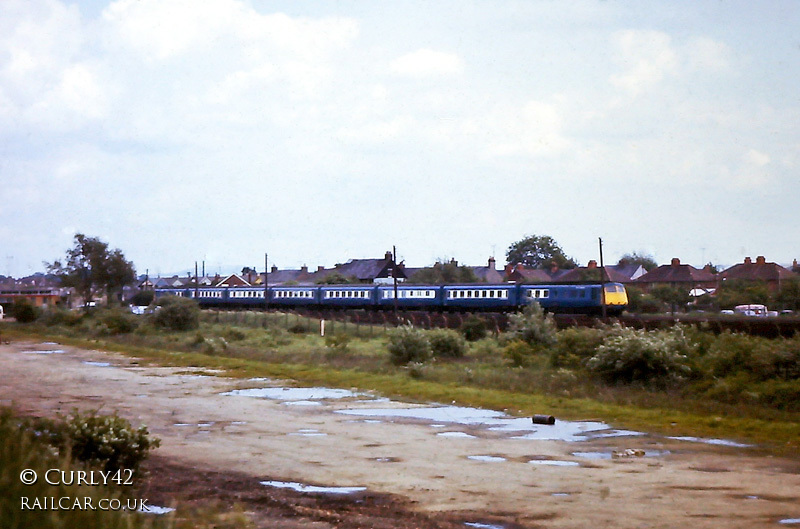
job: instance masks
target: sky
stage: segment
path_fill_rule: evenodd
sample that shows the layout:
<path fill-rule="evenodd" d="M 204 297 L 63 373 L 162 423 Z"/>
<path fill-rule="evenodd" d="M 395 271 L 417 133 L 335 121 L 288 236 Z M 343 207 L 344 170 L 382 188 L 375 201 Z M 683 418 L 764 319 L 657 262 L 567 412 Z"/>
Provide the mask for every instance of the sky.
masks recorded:
<path fill-rule="evenodd" d="M 598 238 L 602 238 L 606 263 L 632 252 L 651 254 L 661 265 L 678 256 L 683 263 L 732 265 L 751 255 L 787 265 L 800 256 L 798 210 L 800 187 L 800 1 L 787 1 L 439 0 L 435 1 L 97 0 L 1 0 L 0 5 L 0 274 L 17 277 L 44 270 L 44 264 L 64 257 L 77 232 L 102 239 L 150 275 L 192 272 L 197 261 L 210 273 L 264 267 L 264 254 L 279 268 L 330 266 L 355 258 L 381 257 L 394 246 L 408 266 L 425 266 L 449 257 L 470 265 L 485 265 L 491 255 L 502 266 L 508 246 L 528 235 L 550 235 L 581 265 L 599 257 Z"/>

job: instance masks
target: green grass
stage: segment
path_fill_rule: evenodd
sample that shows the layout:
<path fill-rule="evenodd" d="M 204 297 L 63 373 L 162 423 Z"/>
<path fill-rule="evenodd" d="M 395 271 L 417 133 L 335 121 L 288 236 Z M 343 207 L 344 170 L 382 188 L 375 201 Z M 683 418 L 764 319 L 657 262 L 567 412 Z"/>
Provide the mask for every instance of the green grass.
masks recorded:
<path fill-rule="evenodd" d="M 244 314 L 220 317 L 205 315 L 200 330 L 183 333 L 167 333 L 144 329 L 127 335 L 89 339 L 72 330 L 53 332 L 56 328 L 9 326 L 3 328 L 3 337 L 57 340 L 64 344 L 119 352 L 156 365 L 187 366 L 224 370 L 226 377 L 267 377 L 293 379 L 301 383 L 375 391 L 387 396 L 417 401 L 431 401 L 504 410 L 516 415 L 550 414 L 562 419 L 594 419 L 606 421 L 614 426 L 668 435 L 724 438 L 759 445 L 760 449 L 787 455 L 797 455 L 800 450 L 800 414 L 751 405 L 745 402 L 730 404 L 708 401 L 681 390 L 658 391 L 638 386 L 607 386 L 578 371 L 548 368 L 546 359 L 538 358 L 525 368 L 511 368 L 492 338 L 471 344 L 469 353 L 462 359 L 399 367 L 391 365 L 384 337 L 374 329 L 370 339 L 368 329 L 349 324 L 347 332 L 352 337 L 343 350 L 327 347 L 325 341 L 314 333 L 294 334 L 285 330 L 297 322 L 280 315 L 261 316 Z M 304 325 L 318 331 L 318 324 L 309 319 Z M 239 319 L 228 323 L 222 320 L 226 317 Z"/>

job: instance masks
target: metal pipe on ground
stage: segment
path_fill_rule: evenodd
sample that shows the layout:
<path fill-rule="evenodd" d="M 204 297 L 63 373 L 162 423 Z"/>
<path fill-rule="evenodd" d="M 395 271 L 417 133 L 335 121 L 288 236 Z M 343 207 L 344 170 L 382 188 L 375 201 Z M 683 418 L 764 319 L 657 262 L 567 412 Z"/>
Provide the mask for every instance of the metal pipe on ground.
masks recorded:
<path fill-rule="evenodd" d="M 543 415 L 537 414 L 532 416 L 532 422 L 535 424 L 554 425 L 556 421 L 555 417 L 551 415 Z"/>

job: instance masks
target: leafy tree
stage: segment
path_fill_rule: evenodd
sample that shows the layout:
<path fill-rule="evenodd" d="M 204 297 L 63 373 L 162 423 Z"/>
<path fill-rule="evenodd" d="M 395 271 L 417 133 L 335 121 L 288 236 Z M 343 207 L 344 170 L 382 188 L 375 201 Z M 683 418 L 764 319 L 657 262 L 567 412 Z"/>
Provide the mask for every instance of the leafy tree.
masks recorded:
<path fill-rule="evenodd" d="M 672 313 L 674 313 L 679 306 L 684 312 L 686 307 L 692 300 L 692 299 L 687 289 L 682 287 L 667 285 L 657 285 L 651 289 L 650 294 L 655 298 L 661 301 L 669 306 Z"/>
<path fill-rule="evenodd" d="M 562 249 L 552 237 L 548 236 L 529 235 L 521 240 L 514 243 L 509 247 L 506 253 L 508 264 L 518 264 L 520 263 L 532 268 L 547 269 L 553 264 L 564 269 L 571 269 L 578 266 L 575 260 L 565 255 Z"/>
<path fill-rule="evenodd" d="M 463 265 L 458 265 L 455 260 L 439 260 L 431 267 L 424 268 L 414 273 L 409 279 L 409 283 L 428 284 L 476 283 L 480 281 L 471 268 Z"/>
<path fill-rule="evenodd" d="M 640 265 L 647 271 L 653 270 L 659 266 L 652 255 L 646 254 L 634 251 L 626 254 L 621 257 L 618 263 L 619 265 L 630 264 L 635 264 Z"/>
<path fill-rule="evenodd" d="M 775 294 L 773 298 L 774 304 L 776 304 L 779 309 L 800 310 L 800 278 L 792 278 L 782 283 L 780 291 Z"/>
<path fill-rule="evenodd" d="M 119 248 L 109 251 L 108 244 L 96 238 L 79 233 L 74 236 L 74 246 L 68 250 L 64 261 L 57 260 L 52 263 L 45 263 L 47 270 L 59 277 L 63 286 L 73 287 L 85 301 L 91 301 L 96 293 L 105 293 L 111 300 L 111 294 L 121 291 L 122 287 L 135 281 L 135 271 L 132 263 L 126 260 Z"/>
<path fill-rule="evenodd" d="M 722 309 L 731 309 L 738 305 L 749 304 L 767 304 L 770 299 L 769 289 L 765 283 L 738 279 L 730 279 L 722 282 L 720 286 L 715 293 L 719 307 Z"/>
<path fill-rule="evenodd" d="M 334 285 L 345 284 L 356 284 L 360 283 L 355 276 L 346 276 L 341 273 L 337 271 L 335 271 L 318 280 L 317 279 L 316 284 Z"/>

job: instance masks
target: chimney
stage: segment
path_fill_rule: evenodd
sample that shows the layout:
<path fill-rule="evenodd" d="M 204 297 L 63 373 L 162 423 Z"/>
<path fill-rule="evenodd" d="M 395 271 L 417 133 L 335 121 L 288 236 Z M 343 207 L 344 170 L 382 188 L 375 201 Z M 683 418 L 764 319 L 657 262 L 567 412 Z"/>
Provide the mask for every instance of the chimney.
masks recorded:
<path fill-rule="evenodd" d="M 512 264 L 510 263 L 506 265 L 504 269 L 505 273 L 506 276 L 510 275 L 514 270 L 515 266 Z"/>
<path fill-rule="evenodd" d="M 597 268 L 597 264 L 596 260 L 590 260 L 587 265 L 587 269 L 595 269 Z"/>
<path fill-rule="evenodd" d="M 393 255 L 391 251 L 387 251 L 385 254 L 385 260 L 388 261 L 392 261 L 393 257 Z"/>
<path fill-rule="evenodd" d="M 308 273 L 308 269 L 307 265 L 303 265 L 302 267 L 301 265 L 301 273 Z"/>
<path fill-rule="evenodd" d="M 278 267 L 276 265 L 272 265 L 270 272 L 271 273 L 276 273 L 278 271 Z"/>
<path fill-rule="evenodd" d="M 678 258 L 672 258 L 671 262 L 671 266 L 676 267 L 680 266 L 680 259 Z"/>
<path fill-rule="evenodd" d="M 324 270 L 324 266 L 319 265 L 317 268 L 317 272 L 323 272 Z"/>
<path fill-rule="evenodd" d="M 558 264 L 556 262 L 552 262 L 551 264 L 550 273 L 552 274 L 556 274 L 554 273 L 558 272 L 559 268 Z"/>
<path fill-rule="evenodd" d="M 752 264 L 752 261 L 750 257 L 745 257 L 744 262 L 744 264 L 748 265 Z"/>
<path fill-rule="evenodd" d="M 494 257 L 490 257 L 488 261 L 488 268 L 491 270 L 496 270 L 496 262 Z"/>
<path fill-rule="evenodd" d="M 450 264 L 456 266 L 458 266 L 458 261 L 453 258 L 451 258 Z"/>
<path fill-rule="evenodd" d="M 758 265 L 762 265 L 766 264 L 766 261 L 764 256 L 758 256 L 756 262 Z"/>

